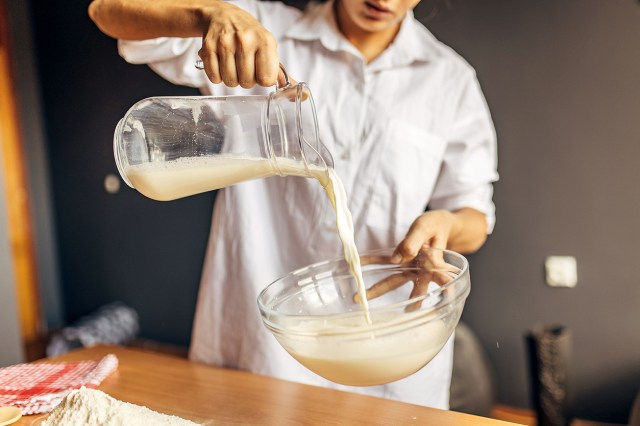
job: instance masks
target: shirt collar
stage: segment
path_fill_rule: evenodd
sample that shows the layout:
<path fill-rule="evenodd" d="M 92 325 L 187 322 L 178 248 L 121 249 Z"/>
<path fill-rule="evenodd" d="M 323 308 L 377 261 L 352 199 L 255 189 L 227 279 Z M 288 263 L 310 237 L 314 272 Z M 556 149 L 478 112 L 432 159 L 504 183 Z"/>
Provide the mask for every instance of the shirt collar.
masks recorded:
<path fill-rule="evenodd" d="M 417 61 L 425 62 L 434 59 L 438 54 L 437 41 L 429 31 L 414 18 L 413 12 L 409 11 L 403 20 L 400 30 L 391 45 L 377 58 L 369 65 L 376 68 L 396 67 L 410 64 Z M 292 39 L 304 41 L 320 41 L 325 48 L 332 51 L 345 51 L 361 57 L 359 51 L 343 37 L 338 28 L 333 9 L 334 0 L 330 0 L 326 2 L 312 5 L 306 12 L 303 17 L 286 31 L 285 36 Z"/>
<path fill-rule="evenodd" d="M 319 40 L 326 49 L 333 51 L 347 51 L 359 55 L 358 50 L 343 37 L 338 28 L 333 11 L 334 0 L 330 0 L 323 3 L 311 3 L 301 19 L 298 21 L 286 31 L 285 36 L 296 40 L 307 41 L 314 41 Z"/>

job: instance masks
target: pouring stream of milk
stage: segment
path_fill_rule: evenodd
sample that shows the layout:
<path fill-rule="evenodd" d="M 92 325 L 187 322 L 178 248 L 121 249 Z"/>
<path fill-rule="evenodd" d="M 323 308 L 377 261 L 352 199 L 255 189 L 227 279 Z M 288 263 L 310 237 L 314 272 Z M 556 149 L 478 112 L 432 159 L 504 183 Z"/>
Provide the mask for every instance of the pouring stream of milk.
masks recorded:
<path fill-rule="evenodd" d="M 126 174 L 133 185 L 138 191 L 151 198 L 163 201 L 170 200 L 231 185 L 243 181 L 273 175 L 273 163 L 267 159 L 256 159 L 222 155 L 218 157 L 209 156 L 135 165 L 127 167 Z M 365 314 L 367 323 L 371 324 L 365 286 L 361 269 L 360 258 L 355 244 L 352 217 L 348 208 L 346 194 L 343 184 L 334 169 L 315 166 L 305 167 L 304 163 L 290 159 L 278 157 L 276 162 L 279 173 L 285 175 L 312 177 L 319 181 L 324 188 L 336 213 L 336 224 L 339 236 L 342 242 L 345 259 L 356 282 L 359 302 Z"/>
<path fill-rule="evenodd" d="M 350 210 L 348 209 L 346 193 L 343 184 L 334 169 L 328 168 L 328 183 L 324 187 L 334 209 L 336 214 L 336 225 L 339 236 L 342 242 L 345 259 L 349 265 L 350 271 L 356 282 L 359 302 L 365 314 L 367 323 L 371 325 L 368 302 L 366 296 L 366 290 L 362 274 L 360 258 L 355 242 L 354 235 L 354 229 L 352 217 Z M 319 179 L 321 183 L 324 182 Z"/>

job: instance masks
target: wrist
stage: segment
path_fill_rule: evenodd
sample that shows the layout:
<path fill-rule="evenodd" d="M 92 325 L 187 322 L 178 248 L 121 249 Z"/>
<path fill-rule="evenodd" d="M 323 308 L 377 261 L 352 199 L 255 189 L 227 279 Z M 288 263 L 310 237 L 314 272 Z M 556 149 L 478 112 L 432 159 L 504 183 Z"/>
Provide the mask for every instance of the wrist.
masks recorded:
<path fill-rule="evenodd" d="M 193 18 L 194 27 L 198 29 L 199 35 L 205 34 L 212 22 L 223 20 L 229 9 L 236 7 L 224 1 L 205 1 L 193 6 L 191 11 Z"/>
<path fill-rule="evenodd" d="M 447 226 L 448 230 L 447 235 L 447 239 L 455 238 L 462 231 L 463 227 L 463 223 L 462 219 L 458 213 L 456 212 L 442 209 L 437 211 L 442 219 L 442 224 Z"/>

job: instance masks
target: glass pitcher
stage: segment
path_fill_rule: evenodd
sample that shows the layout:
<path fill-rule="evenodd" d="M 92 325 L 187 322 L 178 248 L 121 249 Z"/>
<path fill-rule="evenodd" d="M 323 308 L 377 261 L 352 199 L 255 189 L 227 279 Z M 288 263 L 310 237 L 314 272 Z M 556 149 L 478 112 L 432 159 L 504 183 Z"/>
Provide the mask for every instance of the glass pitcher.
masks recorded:
<path fill-rule="evenodd" d="M 149 198 L 162 201 L 171 200 L 232 185 L 243 181 L 277 175 L 293 175 L 318 178 L 321 182 L 326 181 L 328 168 L 333 166 L 333 160 L 328 150 L 319 140 L 315 107 L 308 87 L 303 83 L 292 85 L 286 85 L 265 96 L 175 97 L 152 97 L 137 102 L 118 123 L 114 137 L 114 156 L 120 175 L 127 184 Z"/>

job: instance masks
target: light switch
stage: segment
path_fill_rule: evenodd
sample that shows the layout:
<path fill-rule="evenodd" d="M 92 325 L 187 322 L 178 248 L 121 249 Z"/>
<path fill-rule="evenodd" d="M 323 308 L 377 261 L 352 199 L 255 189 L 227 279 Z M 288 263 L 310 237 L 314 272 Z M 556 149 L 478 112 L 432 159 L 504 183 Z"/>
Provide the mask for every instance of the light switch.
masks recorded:
<path fill-rule="evenodd" d="M 549 286 L 556 287 L 567 287 L 572 288 L 576 286 L 577 282 L 577 262 L 575 257 L 571 256 L 548 256 L 545 262 L 546 281 Z"/>

